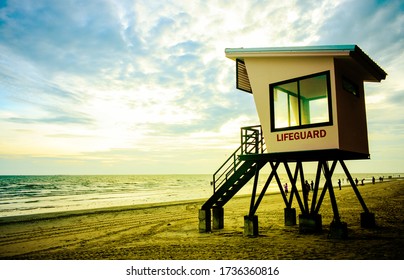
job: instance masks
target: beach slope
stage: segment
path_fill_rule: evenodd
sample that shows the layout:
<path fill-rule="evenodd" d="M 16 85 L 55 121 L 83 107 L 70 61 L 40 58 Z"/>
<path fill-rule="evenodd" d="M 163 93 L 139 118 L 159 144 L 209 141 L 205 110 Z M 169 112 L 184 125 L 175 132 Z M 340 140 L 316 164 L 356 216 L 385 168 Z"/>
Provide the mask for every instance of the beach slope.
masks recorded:
<path fill-rule="evenodd" d="M 20 217 L 0 218 L 0 259 L 61 259 L 135 259 L 157 259 L 164 260 L 171 259 L 198 260 L 213 259 L 294 259 L 404 259 L 404 219 L 402 215 L 404 202 L 404 180 L 395 180 L 387 182 L 359 186 L 360 191 L 370 211 L 375 214 L 377 227 L 373 229 L 364 229 L 360 227 L 360 215 L 363 211 L 351 187 L 343 187 L 342 190 L 335 189 L 341 220 L 349 225 L 348 239 L 338 240 L 328 238 L 328 229 L 333 217 L 330 201 L 326 195 L 321 210 L 324 231 L 320 234 L 300 234 L 297 226 L 285 226 L 283 215 L 284 203 L 279 193 L 265 196 L 257 212 L 259 219 L 259 238 L 250 238 L 243 236 L 243 217 L 248 213 L 250 197 L 234 197 L 225 207 L 225 229 L 206 233 L 198 233 L 198 210 L 204 201 L 192 201 L 177 203 L 134 206 L 39 215 Z"/>

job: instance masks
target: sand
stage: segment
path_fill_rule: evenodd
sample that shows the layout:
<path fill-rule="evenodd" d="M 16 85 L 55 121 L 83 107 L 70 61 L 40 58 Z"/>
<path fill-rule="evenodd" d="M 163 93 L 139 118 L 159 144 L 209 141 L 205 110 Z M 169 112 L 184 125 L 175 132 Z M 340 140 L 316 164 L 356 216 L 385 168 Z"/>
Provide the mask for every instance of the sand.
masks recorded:
<path fill-rule="evenodd" d="M 359 186 L 360 191 L 370 211 L 375 214 L 377 226 L 372 229 L 360 228 L 360 215 L 363 211 L 351 187 L 345 187 L 341 190 L 335 189 L 341 220 L 348 224 L 348 239 L 329 239 L 328 231 L 332 218 L 332 209 L 328 197 L 324 200 L 320 212 L 323 222 L 323 232 L 319 234 L 299 234 L 299 226 L 285 226 L 283 215 L 284 204 L 280 194 L 266 195 L 257 211 L 259 219 L 259 236 L 255 238 L 243 236 L 243 217 L 248 213 L 250 197 L 235 197 L 225 207 L 224 229 L 206 233 L 198 233 L 198 210 L 204 201 L 190 201 L 177 203 L 119 207 L 115 208 L 36 215 L 27 217 L 0 218 L 0 259 L 34 259 L 45 260 L 86 259 L 155 260 L 194 260 L 275 259 L 288 260 L 315 259 L 384 260 L 404 258 L 404 220 L 403 216 L 404 188 L 404 180 L 393 181 Z M 296 201 L 293 206 L 298 208 Z"/>

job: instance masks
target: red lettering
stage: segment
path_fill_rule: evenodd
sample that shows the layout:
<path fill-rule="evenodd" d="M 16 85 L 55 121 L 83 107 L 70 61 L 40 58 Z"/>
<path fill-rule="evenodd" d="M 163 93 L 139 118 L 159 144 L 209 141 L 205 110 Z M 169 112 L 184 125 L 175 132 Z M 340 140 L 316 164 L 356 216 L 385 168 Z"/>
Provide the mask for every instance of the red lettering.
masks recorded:
<path fill-rule="evenodd" d="M 326 130 L 323 129 L 319 130 L 305 131 L 284 133 L 278 134 L 276 135 L 276 139 L 278 142 L 290 140 L 290 141 L 297 140 L 301 140 L 313 138 L 322 138 L 326 137 L 327 134 Z"/>

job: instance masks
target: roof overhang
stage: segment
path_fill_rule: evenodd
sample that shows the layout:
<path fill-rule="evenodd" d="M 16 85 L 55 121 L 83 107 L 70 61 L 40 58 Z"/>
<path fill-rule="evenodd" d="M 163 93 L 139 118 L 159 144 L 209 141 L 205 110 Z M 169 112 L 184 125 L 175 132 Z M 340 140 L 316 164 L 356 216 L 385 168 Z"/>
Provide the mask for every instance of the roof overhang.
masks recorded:
<path fill-rule="evenodd" d="M 369 81 L 380 81 L 386 78 L 387 73 L 381 68 L 366 54 L 356 45 L 326 45 L 322 46 L 314 46 L 292 47 L 253 48 L 226 48 L 225 51 L 226 57 L 235 60 L 243 60 L 246 58 L 251 58 L 290 57 L 323 57 L 346 58 L 351 58 L 367 71 L 372 77 Z"/>

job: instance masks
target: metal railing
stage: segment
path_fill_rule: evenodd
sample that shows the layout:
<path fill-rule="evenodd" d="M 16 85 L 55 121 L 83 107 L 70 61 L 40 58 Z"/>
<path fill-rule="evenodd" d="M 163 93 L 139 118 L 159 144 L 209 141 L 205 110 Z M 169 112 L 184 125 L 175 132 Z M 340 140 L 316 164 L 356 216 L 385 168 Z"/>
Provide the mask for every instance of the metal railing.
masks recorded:
<path fill-rule="evenodd" d="M 241 129 L 241 154 L 254 154 L 263 153 L 265 148 L 264 145 L 263 139 L 262 128 L 259 124 L 255 126 L 243 127 Z"/>
<path fill-rule="evenodd" d="M 239 158 L 240 155 L 249 154 L 254 154 L 263 153 L 265 150 L 265 145 L 262 132 L 262 129 L 260 125 L 244 127 L 241 128 L 241 144 L 213 175 L 213 179 L 212 183 L 214 193 L 219 188 L 234 174 L 241 162 Z"/>

